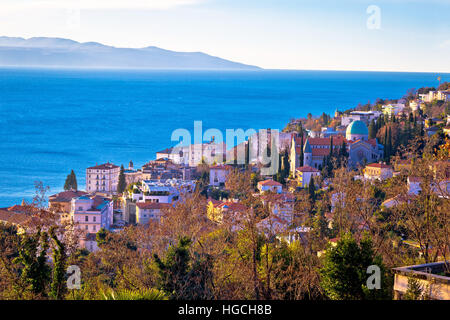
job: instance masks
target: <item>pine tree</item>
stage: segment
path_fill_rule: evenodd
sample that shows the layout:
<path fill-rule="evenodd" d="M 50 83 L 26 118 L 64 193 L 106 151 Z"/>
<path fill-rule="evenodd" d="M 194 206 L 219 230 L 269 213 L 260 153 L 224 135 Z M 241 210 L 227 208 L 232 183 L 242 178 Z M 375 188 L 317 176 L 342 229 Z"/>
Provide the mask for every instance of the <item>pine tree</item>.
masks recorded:
<path fill-rule="evenodd" d="M 385 277 L 385 269 L 382 262 L 381 257 L 375 255 L 371 239 L 366 234 L 361 240 L 359 244 L 349 232 L 340 239 L 335 247 L 329 247 L 326 252 L 323 268 L 320 270 L 321 276 L 321 285 L 330 299 L 335 300 L 350 300 L 379 299 L 388 298 L 390 290 Z M 372 265 L 377 265 L 381 270 L 381 289 L 375 290 L 369 290 L 366 285 L 368 277 L 367 273 L 367 268 Z"/>
<path fill-rule="evenodd" d="M 121 194 L 125 191 L 126 187 L 126 183 L 124 171 L 124 168 L 123 163 L 120 168 L 120 170 L 118 180 L 117 191 L 120 195 Z"/>

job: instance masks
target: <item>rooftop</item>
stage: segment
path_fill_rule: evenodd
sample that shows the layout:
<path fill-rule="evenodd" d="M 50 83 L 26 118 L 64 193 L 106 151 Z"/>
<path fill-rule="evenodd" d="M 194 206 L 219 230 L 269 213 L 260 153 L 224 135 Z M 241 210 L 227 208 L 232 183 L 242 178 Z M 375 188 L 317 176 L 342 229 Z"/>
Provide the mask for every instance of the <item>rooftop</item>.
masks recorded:
<path fill-rule="evenodd" d="M 377 168 L 385 169 L 392 168 L 390 167 L 392 166 L 381 163 L 373 163 L 366 165 L 366 167 Z"/>
<path fill-rule="evenodd" d="M 319 170 L 309 166 L 301 166 L 303 167 L 299 167 L 295 170 L 302 172 L 319 172 Z"/>
<path fill-rule="evenodd" d="M 100 170 L 112 169 L 119 168 L 119 166 L 117 166 L 111 163 L 107 163 L 99 165 L 98 165 L 91 167 L 86 168 L 89 169 L 102 169 Z"/>
<path fill-rule="evenodd" d="M 282 184 L 276 181 L 272 180 L 266 180 L 258 182 L 258 185 L 263 186 L 277 186 L 282 187 Z"/>

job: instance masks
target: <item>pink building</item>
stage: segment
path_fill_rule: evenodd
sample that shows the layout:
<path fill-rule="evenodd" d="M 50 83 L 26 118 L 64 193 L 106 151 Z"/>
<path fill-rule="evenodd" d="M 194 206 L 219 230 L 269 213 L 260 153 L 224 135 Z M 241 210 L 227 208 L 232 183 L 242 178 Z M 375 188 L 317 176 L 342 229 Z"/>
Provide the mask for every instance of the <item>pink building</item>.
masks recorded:
<path fill-rule="evenodd" d="M 73 198 L 71 204 L 71 217 L 77 228 L 86 232 L 87 233 L 97 233 L 102 228 L 109 230 L 111 225 L 113 224 L 113 202 L 111 199 L 99 196 L 90 196 L 86 195 L 77 198 Z"/>

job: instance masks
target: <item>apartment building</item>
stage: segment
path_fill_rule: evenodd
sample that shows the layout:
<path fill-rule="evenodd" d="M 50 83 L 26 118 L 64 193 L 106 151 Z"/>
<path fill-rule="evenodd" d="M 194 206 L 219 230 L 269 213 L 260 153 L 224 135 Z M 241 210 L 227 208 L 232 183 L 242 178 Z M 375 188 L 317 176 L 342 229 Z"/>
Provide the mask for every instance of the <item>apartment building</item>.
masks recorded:
<path fill-rule="evenodd" d="M 95 192 L 101 192 L 110 194 L 114 194 L 117 192 L 118 176 L 119 178 L 120 167 L 108 162 L 104 164 L 94 166 L 86 169 L 86 191 L 90 193 Z"/>

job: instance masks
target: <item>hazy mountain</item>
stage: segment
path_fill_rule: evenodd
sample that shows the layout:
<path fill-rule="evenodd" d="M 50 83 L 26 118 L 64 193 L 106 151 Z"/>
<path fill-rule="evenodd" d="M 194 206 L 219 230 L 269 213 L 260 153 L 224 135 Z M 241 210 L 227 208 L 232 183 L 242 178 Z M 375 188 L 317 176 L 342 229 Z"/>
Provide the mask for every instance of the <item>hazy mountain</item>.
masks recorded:
<path fill-rule="evenodd" d="M 118 48 L 94 42 L 81 43 L 68 39 L 39 37 L 27 39 L 10 37 L 0 37 L 0 66 L 34 66 L 89 67 L 143 68 L 156 69 L 242 69 L 248 70 L 260 68 L 215 57 L 199 52 L 175 52 L 151 46 L 137 49 L 131 48 Z"/>

